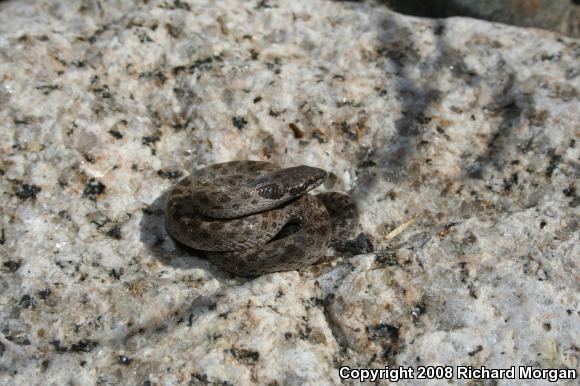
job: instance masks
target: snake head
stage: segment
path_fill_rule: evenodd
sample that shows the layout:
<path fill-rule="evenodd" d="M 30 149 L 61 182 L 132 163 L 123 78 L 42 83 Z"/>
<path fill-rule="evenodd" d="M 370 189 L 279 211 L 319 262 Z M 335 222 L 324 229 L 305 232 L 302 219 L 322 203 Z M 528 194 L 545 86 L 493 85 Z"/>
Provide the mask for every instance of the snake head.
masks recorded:
<path fill-rule="evenodd" d="M 327 176 L 327 172 L 321 169 L 302 165 L 280 170 L 270 173 L 255 180 L 253 184 L 257 189 L 258 193 L 261 197 L 273 200 L 290 199 L 301 195 L 318 186 L 324 181 Z"/>

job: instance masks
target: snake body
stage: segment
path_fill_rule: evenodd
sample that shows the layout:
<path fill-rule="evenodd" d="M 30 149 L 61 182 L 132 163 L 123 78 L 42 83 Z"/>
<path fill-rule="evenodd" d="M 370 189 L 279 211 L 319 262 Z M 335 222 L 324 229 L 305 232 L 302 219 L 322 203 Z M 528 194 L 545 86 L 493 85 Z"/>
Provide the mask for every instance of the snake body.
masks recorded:
<path fill-rule="evenodd" d="M 330 245 L 339 246 L 341 241 L 349 238 L 358 224 L 358 212 L 353 199 L 343 193 L 331 192 L 312 196 L 306 192 L 322 184 L 328 174 L 324 170 L 307 166 L 284 168 L 272 163 L 257 161 L 233 161 L 211 165 L 196 171 L 176 184 L 171 190 L 167 199 L 165 213 L 167 230 L 174 239 L 192 248 L 204 251 L 210 261 L 226 271 L 243 276 L 254 276 L 272 272 L 300 269 L 319 261 Z"/>

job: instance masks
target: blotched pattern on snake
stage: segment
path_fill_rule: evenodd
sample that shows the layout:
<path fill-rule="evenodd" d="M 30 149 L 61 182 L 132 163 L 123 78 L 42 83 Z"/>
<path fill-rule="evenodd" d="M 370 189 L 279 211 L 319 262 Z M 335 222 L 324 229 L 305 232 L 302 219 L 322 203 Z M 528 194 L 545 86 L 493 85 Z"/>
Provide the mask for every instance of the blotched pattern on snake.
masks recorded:
<path fill-rule="evenodd" d="M 321 169 L 305 166 L 282 168 L 273 163 L 257 161 L 233 161 L 208 166 L 183 179 L 172 188 L 167 199 L 165 213 L 166 227 L 170 235 L 178 241 L 192 248 L 204 251 L 212 262 L 226 271 L 242 276 L 254 276 L 272 272 L 300 269 L 317 262 L 324 256 L 329 245 L 337 246 L 343 241 L 351 237 L 358 224 L 358 209 L 350 196 L 336 192 L 321 193 L 315 196 L 306 193 L 321 184 L 327 178 L 327 172 Z"/>

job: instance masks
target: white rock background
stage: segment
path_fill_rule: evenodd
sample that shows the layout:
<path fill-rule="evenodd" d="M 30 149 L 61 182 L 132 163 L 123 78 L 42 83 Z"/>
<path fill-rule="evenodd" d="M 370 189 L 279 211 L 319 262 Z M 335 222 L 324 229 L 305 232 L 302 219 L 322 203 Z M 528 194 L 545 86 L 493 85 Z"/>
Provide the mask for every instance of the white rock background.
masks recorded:
<path fill-rule="evenodd" d="M 76 385 L 279 384 L 338 384 L 338 367 L 449 365 L 500 367 L 524 365 L 546 368 L 580 368 L 579 122 L 580 42 L 554 34 L 459 18 L 435 21 L 397 15 L 378 5 L 314 0 L 276 1 L 25 1 L 0 2 L 0 183 L 1 189 L 0 380 L 3 384 Z M 352 193 L 360 207 L 363 230 L 374 239 L 375 253 L 347 258 L 303 272 L 273 274 L 250 280 L 232 277 L 174 244 L 163 229 L 163 192 L 191 169 L 233 159 L 271 160 L 283 165 L 310 164 L 335 173 L 334 189 Z M 395 239 L 385 236 L 409 220 L 411 224 Z"/>

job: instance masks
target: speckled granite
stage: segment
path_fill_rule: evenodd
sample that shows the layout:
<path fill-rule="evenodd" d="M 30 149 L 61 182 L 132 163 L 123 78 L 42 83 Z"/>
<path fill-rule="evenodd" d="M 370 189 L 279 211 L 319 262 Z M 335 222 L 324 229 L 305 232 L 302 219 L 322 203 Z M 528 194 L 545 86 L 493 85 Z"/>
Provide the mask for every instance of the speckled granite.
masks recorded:
<path fill-rule="evenodd" d="M 554 34 L 465 19 L 431 21 L 392 14 L 380 5 L 315 0 L 197 1 L 27 1 L 0 2 L 0 114 L 1 174 L 0 383 L 54 385 L 337 384 L 339 366 L 429 365 L 521 366 L 580 368 L 579 120 L 580 42 Z M 251 280 L 232 277 L 173 243 L 164 230 L 162 207 L 165 191 L 190 169 L 231 159 L 274 160 L 284 165 L 309 164 L 334 172 L 334 189 L 350 192 L 360 205 L 363 229 L 372 239 L 376 251 L 297 272 L 276 273 Z M 396 237 L 391 231 L 406 223 Z"/>

